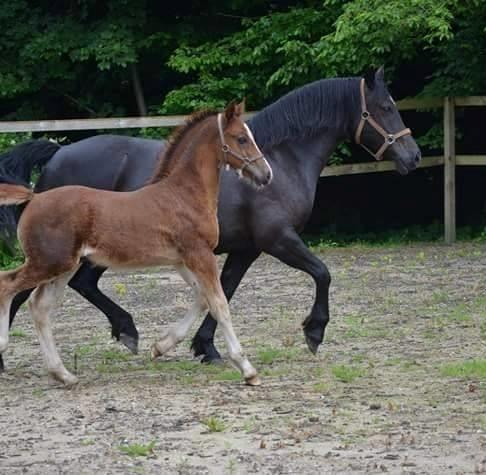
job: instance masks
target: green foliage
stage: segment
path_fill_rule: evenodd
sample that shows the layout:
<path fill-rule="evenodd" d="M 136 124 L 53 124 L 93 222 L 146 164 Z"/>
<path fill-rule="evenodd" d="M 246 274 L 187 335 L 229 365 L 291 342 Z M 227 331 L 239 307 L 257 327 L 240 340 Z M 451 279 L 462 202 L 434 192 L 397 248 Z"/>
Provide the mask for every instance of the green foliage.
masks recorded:
<path fill-rule="evenodd" d="M 288 11 L 269 14 L 255 20 L 243 20 L 240 31 L 221 39 L 194 46 L 185 45 L 178 48 L 170 58 L 169 65 L 181 73 L 197 74 L 197 81 L 171 92 L 167 97 L 162 110 L 173 112 L 177 106 L 180 111 L 190 110 L 196 104 L 220 104 L 226 102 L 236 94 L 249 96 L 252 108 L 259 107 L 280 95 L 283 91 L 323 77 L 329 77 L 359 74 L 369 67 L 385 63 L 393 69 L 405 61 L 411 61 L 425 50 L 432 50 L 438 46 L 453 39 L 453 21 L 455 13 L 460 7 L 454 2 L 444 2 L 440 0 L 415 0 L 407 1 L 355 0 L 349 1 L 327 0 L 323 2 L 306 2 L 306 7 L 298 5 Z"/>
<path fill-rule="evenodd" d="M 13 147 L 19 144 L 32 138 L 31 133 L 0 133 L 0 153 L 4 152 Z"/>

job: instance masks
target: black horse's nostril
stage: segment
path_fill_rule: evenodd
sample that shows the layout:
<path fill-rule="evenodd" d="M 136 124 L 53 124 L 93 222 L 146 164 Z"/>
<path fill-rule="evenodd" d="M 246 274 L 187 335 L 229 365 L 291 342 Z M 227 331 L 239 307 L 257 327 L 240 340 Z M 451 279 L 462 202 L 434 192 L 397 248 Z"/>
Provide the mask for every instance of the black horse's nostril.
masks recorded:
<path fill-rule="evenodd" d="M 418 152 L 415 157 L 415 163 L 418 164 L 421 160 L 421 154 L 422 153 Z"/>

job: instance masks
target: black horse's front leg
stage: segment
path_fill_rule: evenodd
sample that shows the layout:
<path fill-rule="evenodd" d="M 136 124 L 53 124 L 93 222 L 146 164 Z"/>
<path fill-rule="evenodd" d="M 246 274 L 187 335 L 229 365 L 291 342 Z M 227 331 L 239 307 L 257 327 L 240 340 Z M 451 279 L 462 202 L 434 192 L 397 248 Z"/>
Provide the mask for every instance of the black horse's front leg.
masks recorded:
<path fill-rule="evenodd" d="M 112 336 L 123 343 L 135 355 L 138 351 L 138 333 L 131 315 L 120 307 L 100 291 L 98 287 L 98 281 L 107 268 L 94 267 L 88 262 L 83 262 L 81 266 L 69 282 L 69 286 L 76 291 L 105 314 L 111 324 L 112 330 Z"/>
<path fill-rule="evenodd" d="M 224 293 L 229 302 L 246 272 L 260 254 L 260 251 L 252 250 L 242 253 L 233 253 L 229 254 L 224 264 L 221 276 L 221 281 Z M 203 356 L 202 362 L 206 363 L 217 362 L 221 360 L 221 356 L 214 345 L 214 334 L 218 323 L 208 313 L 202 324 L 198 330 L 192 341 L 191 348 L 194 352 L 195 356 Z"/>
<path fill-rule="evenodd" d="M 271 243 L 265 251 L 291 267 L 301 270 L 311 275 L 315 282 L 316 286 L 316 292 L 315 299 L 310 315 L 303 321 L 303 326 L 306 342 L 311 352 L 315 354 L 323 340 L 326 327 L 329 321 L 329 289 L 331 278 L 328 268 L 323 262 L 310 252 L 298 234 L 293 230 L 286 230 L 275 242 Z"/>

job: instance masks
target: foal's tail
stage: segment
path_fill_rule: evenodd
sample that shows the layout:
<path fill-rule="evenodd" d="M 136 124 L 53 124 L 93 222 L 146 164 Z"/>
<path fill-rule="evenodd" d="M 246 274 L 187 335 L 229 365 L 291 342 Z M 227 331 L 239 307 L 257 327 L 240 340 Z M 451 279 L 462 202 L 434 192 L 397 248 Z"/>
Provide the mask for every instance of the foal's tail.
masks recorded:
<path fill-rule="evenodd" d="M 17 205 L 25 203 L 32 200 L 34 193 L 31 189 L 21 185 L 5 184 L 0 184 L 0 205 Z"/>
<path fill-rule="evenodd" d="M 34 171 L 40 172 L 58 150 L 61 146 L 48 140 L 42 139 L 37 140 L 30 140 L 18 145 L 6 152 L 0 155 L 0 183 L 6 183 L 14 185 L 23 185 L 28 186 L 31 180 L 31 176 Z M 0 251 L 2 246 L 2 242 L 13 252 L 16 236 L 16 230 L 18 222 L 22 209 L 16 206 L 0 206 Z M 17 193 L 14 198 L 13 192 L 7 192 L 7 195 L 3 196 L 0 205 L 16 204 L 27 201 L 22 199 Z M 23 197 L 29 196 L 24 194 Z"/>

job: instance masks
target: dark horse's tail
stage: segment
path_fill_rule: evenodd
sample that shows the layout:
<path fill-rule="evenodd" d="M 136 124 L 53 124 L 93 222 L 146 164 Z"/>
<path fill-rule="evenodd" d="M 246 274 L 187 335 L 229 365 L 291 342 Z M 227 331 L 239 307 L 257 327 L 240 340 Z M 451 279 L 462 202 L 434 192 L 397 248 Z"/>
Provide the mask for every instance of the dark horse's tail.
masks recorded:
<path fill-rule="evenodd" d="M 58 150 L 61 146 L 48 140 L 43 139 L 27 141 L 0 155 L 0 183 L 29 186 L 31 180 L 31 176 L 34 171 L 40 172 L 47 163 Z M 16 237 L 16 229 L 21 212 L 21 208 L 14 206 L 0 206 L 0 245 L 2 242 L 12 250 Z"/>

